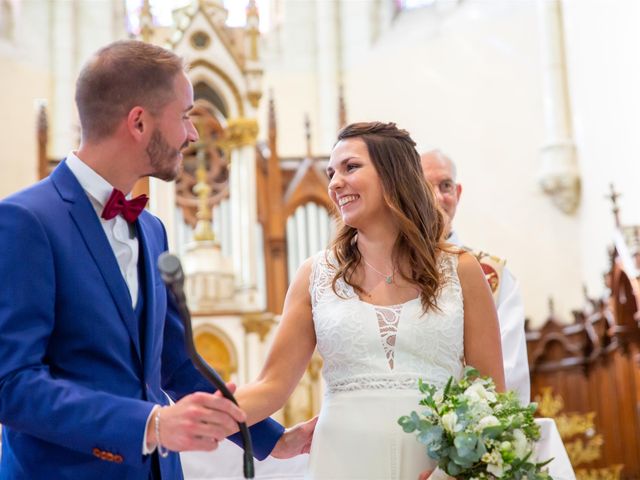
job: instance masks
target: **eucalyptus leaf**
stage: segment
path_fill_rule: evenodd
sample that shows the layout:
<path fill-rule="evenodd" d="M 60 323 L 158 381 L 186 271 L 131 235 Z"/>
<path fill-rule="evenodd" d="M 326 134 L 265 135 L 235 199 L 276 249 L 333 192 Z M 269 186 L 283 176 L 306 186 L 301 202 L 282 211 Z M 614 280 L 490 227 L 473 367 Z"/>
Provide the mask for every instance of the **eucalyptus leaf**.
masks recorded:
<path fill-rule="evenodd" d="M 444 431 L 442 427 L 438 426 L 430 426 L 421 432 L 418 436 L 418 441 L 428 446 L 437 443 L 441 443 L 443 440 L 443 435 Z"/>
<path fill-rule="evenodd" d="M 416 426 L 414 422 L 411 417 L 407 416 L 403 416 L 398 419 L 398 424 L 402 427 L 404 432 L 408 433 L 412 433 L 416 430 Z"/>
<path fill-rule="evenodd" d="M 457 436 L 454 440 L 454 445 L 456 449 L 455 455 L 460 459 L 456 459 L 457 463 L 466 467 L 470 466 L 474 463 L 480 460 L 483 453 L 484 445 L 480 449 L 478 444 L 482 443 L 477 435 L 463 433 Z M 452 451 L 452 453 L 452 459 L 454 456 Z"/>
<path fill-rule="evenodd" d="M 462 472 L 462 468 L 458 465 L 452 460 L 448 464 L 446 469 L 446 473 L 454 477 Z"/>
<path fill-rule="evenodd" d="M 482 435 L 487 438 L 494 439 L 498 438 L 501 434 L 505 431 L 506 427 L 502 425 L 497 425 L 493 426 L 485 427 L 482 431 Z"/>
<path fill-rule="evenodd" d="M 453 462 L 460 467 L 466 469 L 470 468 L 475 462 L 471 460 L 465 456 L 461 455 L 455 450 L 451 451 L 451 452 L 449 456 Z"/>

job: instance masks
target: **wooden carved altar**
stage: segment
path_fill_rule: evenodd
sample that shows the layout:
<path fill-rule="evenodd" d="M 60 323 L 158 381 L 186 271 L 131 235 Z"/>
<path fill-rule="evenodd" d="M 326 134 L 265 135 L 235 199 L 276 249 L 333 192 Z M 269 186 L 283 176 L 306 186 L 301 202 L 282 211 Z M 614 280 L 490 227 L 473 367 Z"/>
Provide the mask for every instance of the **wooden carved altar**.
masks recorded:
<path fill-rule="evenodd" d="M 584 306 L 573 312 L 573 322 L 567 325 L 558 321 L 551 307 L 549 318 L 540 329 L 527 331 L 527 343 L 531 376 L 532 398 L 539 403 L 539 410 L 542 415 L 554 417 L 578 479 L 583 480 L 623 479 L 634 480 L 640 479 L 640 291 L 636 271 L 630 271 L 629 262 L 622 259 L 617 247 L 611 251 L 611 268 L 604 277 L 608 294 L 601 298 L 590 298 L 585 294 Z M 631 248 L 633 255 L 640 251 L 640 241 Z M 618 230 L 629 231 L 620 226 L 618 221 Z"/>

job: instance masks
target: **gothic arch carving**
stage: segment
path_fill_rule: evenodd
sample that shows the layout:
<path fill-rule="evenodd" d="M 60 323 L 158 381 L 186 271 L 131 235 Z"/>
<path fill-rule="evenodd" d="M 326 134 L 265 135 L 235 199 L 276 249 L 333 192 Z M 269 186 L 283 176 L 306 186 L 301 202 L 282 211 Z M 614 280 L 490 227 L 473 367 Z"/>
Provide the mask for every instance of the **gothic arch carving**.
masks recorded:
<path fill-rule="evenodd" d="M 222 99 L 228 108 L 228 113 L 227 118 L 243 117 L 245 113 L 244 106 L 239 88 L 233 81 L 228 74 L 219 67 L 203 59 L 197 59 L 190 63 L 191 70 L 190 76 L 195 84 L 203 82 L 213 88 L 213 90 L 222 95 Z"/>

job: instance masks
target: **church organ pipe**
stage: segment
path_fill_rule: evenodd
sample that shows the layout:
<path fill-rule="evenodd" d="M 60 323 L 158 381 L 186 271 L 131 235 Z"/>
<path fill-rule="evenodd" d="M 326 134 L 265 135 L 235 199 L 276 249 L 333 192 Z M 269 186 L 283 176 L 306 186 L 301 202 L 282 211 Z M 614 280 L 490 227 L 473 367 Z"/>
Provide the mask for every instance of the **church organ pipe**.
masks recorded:
<path fill-rule="evenodd" d="M 309 202 L 299 206 L 295 211 L 287 220 L 288 272 L 290 282 L 301 264 L 309 257 L 329 247 L 329 243 L 331 239 L 332 228 L 332 220 L 325 208 L 313 202 Z"/>
<path fill-rule="evenodd" d="M 321 239 L 319 237 L 319 220 L 318 211 L 319 207 L 315 203 L 311 202 L 306 205 L 306 211 L 308 222 L 308 247 L 309 251 L 307 256 L 312 255 L 323 247 L 320 243 Z"/>

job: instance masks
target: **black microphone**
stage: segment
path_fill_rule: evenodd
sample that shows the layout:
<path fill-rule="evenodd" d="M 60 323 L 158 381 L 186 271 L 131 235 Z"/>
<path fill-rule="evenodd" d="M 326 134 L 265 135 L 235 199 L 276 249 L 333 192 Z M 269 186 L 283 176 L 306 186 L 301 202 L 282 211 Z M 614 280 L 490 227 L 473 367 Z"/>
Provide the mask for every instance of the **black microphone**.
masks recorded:
<path fill-rule="evenodd" d="M 206 363 L 197 352 L 193 340 L 191 321 L 191 316 L 187 306 L 183 287 L 184 283 L 184 276 L 180 261 L 177 256 L 164 252 L 158 257 L 158 266 L 163 280 L 175 298 L 177 309 L 185 329 L 185 346 L 188 355 L 201 374 L 221 392 L 223 396 L 237 405 L 237 401 L 217 372 Z M 244 478 L 249 479 L 254 478 L 254 471 L 253 448 L 250 434 L 245 422 L 237 422 L 244 445 Z"/>

